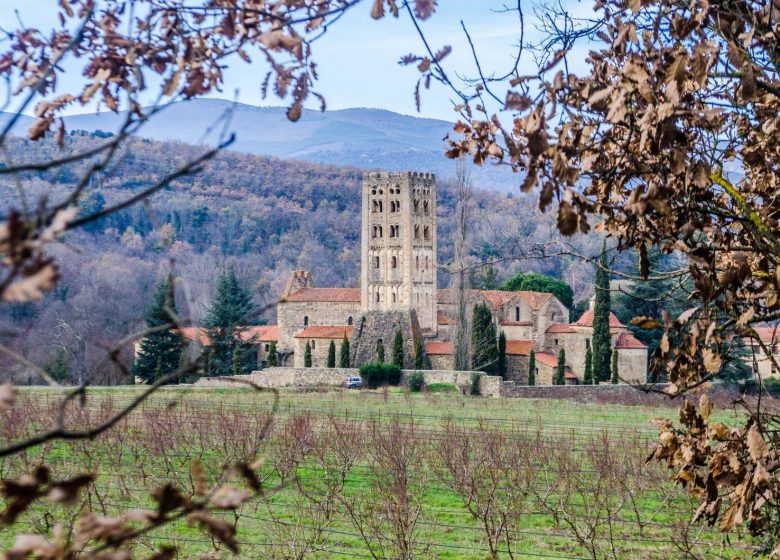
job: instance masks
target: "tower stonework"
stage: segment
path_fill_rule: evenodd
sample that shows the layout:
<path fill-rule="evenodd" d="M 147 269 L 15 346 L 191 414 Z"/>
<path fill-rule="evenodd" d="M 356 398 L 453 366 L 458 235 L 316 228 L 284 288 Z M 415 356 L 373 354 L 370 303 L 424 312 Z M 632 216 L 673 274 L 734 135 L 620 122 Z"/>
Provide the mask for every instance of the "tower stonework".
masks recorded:
<path fill-rule="evenodd" d="M 366 172 L 363 177 L 362 196 L 361 261 L 361 305 L 363 312 L 414 310 L 422 330 L 428 335 L 436 334 L 437 325 L 437 281 L 436 196 L 435 175 L 431 173 L 403 172 Z"/>

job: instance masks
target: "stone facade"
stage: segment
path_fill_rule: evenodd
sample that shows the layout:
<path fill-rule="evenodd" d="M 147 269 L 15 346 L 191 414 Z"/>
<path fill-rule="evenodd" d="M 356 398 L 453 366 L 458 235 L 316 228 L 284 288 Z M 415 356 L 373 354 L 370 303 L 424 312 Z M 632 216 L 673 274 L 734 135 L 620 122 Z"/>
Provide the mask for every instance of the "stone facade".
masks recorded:
<path fill-rule="evenodd" d="M 404 344 L 404 365 L 411 366 L 414 362 L 414 353 L 415 341 L 420 339 L 422 335 L 414 309 L 404 311 L 374 311 L 368 312 L 361 316 L 356 324 L 352 334 L 351 347 L 351 363 L 358 365 L 378 359 L 378 345 L 380 340 L 385 350 L 385 361 L 391 362 L 395 336 L 397 331 L 401 331 Z"/>
<path fill-rule="evenodd" d="M 331 342 L 335 345 L 335 365 L 339 364 L 341 347 L 345 337 L 349 339 L 352 334 L 353 326 L 314 326 L 306 329 L 295 335 L 294 367 L 299 368 L 305 367 L 305 349 L 307 342 L 311 348 L 312 367 L 327 367 L 327 359 Z"/>

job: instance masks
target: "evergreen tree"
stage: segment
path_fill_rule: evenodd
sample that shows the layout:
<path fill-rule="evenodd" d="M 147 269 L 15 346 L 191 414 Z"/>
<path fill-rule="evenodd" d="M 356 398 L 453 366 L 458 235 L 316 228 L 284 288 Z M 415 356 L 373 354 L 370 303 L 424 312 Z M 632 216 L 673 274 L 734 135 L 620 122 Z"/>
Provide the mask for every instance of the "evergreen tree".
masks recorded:
<path fill-rule="evenodd" d="M 58 350 L 53 360 L 46 363 L 43 368 L 55 381 L 62 382 L 66 382 L 70 373 L 70 363 L 63 350 Z"/>
<path fill-rule="evenodd" d="M 479 370 L 487 373 L 491 373 L 497 369 L 498 355 L 495 327 L 490 309 L 484 303 L 476 304 L 473 311 L 472 332 L 472 369 Z"/>
<path fill-rule="evenodd" d="M 174 318 L 177 313 L 173 289 L 173 281 L 170 275 L 167 279 L 157 284 L 152 303 L 145 313 L 146 326 L 150 329 L 161 329 L 150 333 L 141 341 L 133 368 L 133 374 L 150 383 L 154 382 L 160 377 L 175 371 L 179 365 L 179 359 L 182 349 L 181 339 L 176 333 L 172 332 Z M 169 324 L 171 328 L 162 328 Z"/>
<path fill-rule="evenodd" d="M 380 339 L 378 343 L 377 352 L 378 358 L 378 362 L 380 363 L 384 363 L 385 359 L 385 349 L 382 340 Z"/>
<path fill-rule="evenodd" d="M 403 336 L 402 332 L 399 328 L 395 335 L 393 346 L 392 363 L 397 366 L 402 370 L 404 366 L 404 359 Z"/>
<path fill-rule="evenodd" d="M 340 352 L 340 361 L 339 366 L 342 368 L 350 368 L 350 344 L 348 339 L 345 334 L 341 345 Z"/>
<path fill-rule="evenodd" d="M 270 344 L 267 359 L 267 363 L 268 367 L 273 367 L 277 366 L 277 359 L 276 342 L 272 341 Z"/>
<path fill-rule="evenodd" d="M 593 385 L 592 362 L 592 351 L 589 346 L 586 351 L 585 358 L 585 366 L 583 380 L 583 384 L 588 385 Z"/>
<path fill-rule="evenodd" d="M 210 375 L 227 375 L 232 371 L 232 357 L 236 346 L 241 344 L 241 334 L 242 328 L 247 322 L 253 311 L 253 306 L 250 292 L 240 285 L 233 268 L 229 268 L 220 274 L 217 284 L 217 292 L 204 320 L 204 324 L 207 328 L 210 342 Z M 241 354 L 242 370 L 247 366 L 246 357 Z"/>
<path fill-rule="evenodd" d="M 506 336 L 502 331 L 499 337 L 498 348 L 498 372 L 501 377 L 504 378 L 507 372 L 506 347 Z"/>
<path fill-rule="evenodd" d="M 304 367 L 308 368 L 312 367 L 312 359 L 311 346 L 309 341 L 308 340 L 305 347 L 304 356 Z"/>
<path fill-rule="evenodd" d="M 528 385 L 531 386 L 535 385 L 536 361 L 535 356 L 535 352 L 533 349 L 530 351 L 529 358 Z"/>
<path fill-rule="evenodd" d="M 336 364 L 336 352 L 335 343 L 332 339 L 328 348 L 327 363 L 327 368 L 335 368 Z"/>
<path fill-rule="evenodd" d="M 562 347 L 559 352 L 558 357 L 556 376 L 554 384 L 559 385 L 565 385 L 565 352 Z"/>
<path fill-rule="evenodd" d="M 616 350 L 612 352 L 611 365 L 611 384 L 619 384 L 618 359 L 618 353 Z"/>
<path fill-rule="evenodd" d="M 424 369 L 424 348 L 422 339 L 421 337 L 417 339 L 415 346 L 414 361 L 414 367 L 416 370 L 420 370 Z"/>
<path fill-rule="evenodd" d="M 231 368 L 233 376 L 243 374 L 242 362 L 241 349 L 240 345 L 236 344 L 233 349 L 232 358 L 232 364 Z"/>
<path fill-rule="evenodd" d="M 601 381 L 606 381 L 610 379 L 611 338 L 609 324 L 609 316 L 611 311 L 609 277 L 609 271 L 605 243 L 602 249 L 596 273 L 595 286 L 595 299 L 592 342 L 593 350 L 592 368 L 594 380 Z"/>

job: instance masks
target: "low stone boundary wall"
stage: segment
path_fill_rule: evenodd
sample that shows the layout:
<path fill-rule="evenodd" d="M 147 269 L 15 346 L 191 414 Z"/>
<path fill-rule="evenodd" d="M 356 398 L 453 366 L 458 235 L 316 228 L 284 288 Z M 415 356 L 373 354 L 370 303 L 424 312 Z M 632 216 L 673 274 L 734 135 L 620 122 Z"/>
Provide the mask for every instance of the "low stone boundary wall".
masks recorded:
<path fill-rule="evenodd" d="M 234 379 L 249 381 L 261 387 L 270 388 L 293 387 L 342 386 L 347 376 L 359 376 L 359 370 L 355 368 L 299 368 L 273 367 L 253 372 L 248 375 L 235 376 Z M 459 386 L 470 386 L 472 373 L 467 371 L 429 370 L 424 370 L 425 383 L 450 383 Z M 482 375 L 480 381 L 480 391 L 483 396 L 499 397 L 501 388 L 501 377 Z M 230 381 L 231 378 L 219 377 L 200 378 L 195 385 L 199 387 L 241 387 L 243 383 Z M 416 370 L 403 370 L 402 382 Z"/>

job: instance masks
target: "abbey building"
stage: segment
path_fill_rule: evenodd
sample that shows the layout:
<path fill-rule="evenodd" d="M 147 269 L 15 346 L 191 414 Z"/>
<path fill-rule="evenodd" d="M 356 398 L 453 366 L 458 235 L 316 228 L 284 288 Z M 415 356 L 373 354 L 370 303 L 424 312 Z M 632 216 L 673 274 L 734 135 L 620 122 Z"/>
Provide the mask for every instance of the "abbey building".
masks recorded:
<path fill-rule="evenodd" d="M 304 366 L 304 348 L 309 343 L 313 366 L 326 366 L 329 344 L 333 340 L 338 351 L 345 338 L 350 340 L 351 366 L 375 359 L 379 344 L 386 348 L 388 359 L 395 333 L 400 329 L 404 336 L 405 363 L 411 364 L 416 340 L 423 340 L 428 368 L 453 369 L 452 345 L 455 305 L 447 289 L 437 289 L 436 183 L 434 174 L 407 172 L 366 172 L 362 181 L 360 288 L 317 287 L 311 271 L 297 270 L 291 276 L 277 306 L 277 326 L 257 327 L 260 361 L 264 360 L 271 342 L 276 342 L 279 366 Z M 467 310 L 482 301 L 492 309 L 497 334 L 503 332 L 507 339 L 507 380 L 527 381 L 530 350 L 534 350 L 536 358 L 536 380 L 538 384 L 552 383 L 560 348 L 566 349 L 566 383 L 582 382 L 585 353 L 592 339 L 593 311 L 588 311 L 576 322 L 570 324 L 568 309 L 551 294 L 538 292 L 473 291 L 467 294 Z M 612 314 L 610 320 L 613 348 L 617 352 L 620 378 L 630 381 L 646 381 L 647 348 Z"/>

